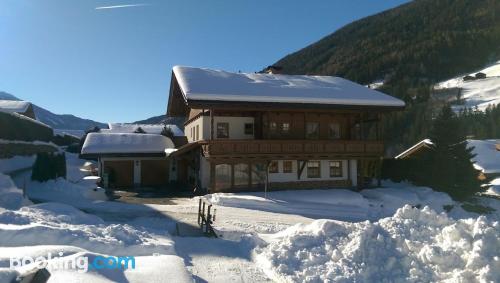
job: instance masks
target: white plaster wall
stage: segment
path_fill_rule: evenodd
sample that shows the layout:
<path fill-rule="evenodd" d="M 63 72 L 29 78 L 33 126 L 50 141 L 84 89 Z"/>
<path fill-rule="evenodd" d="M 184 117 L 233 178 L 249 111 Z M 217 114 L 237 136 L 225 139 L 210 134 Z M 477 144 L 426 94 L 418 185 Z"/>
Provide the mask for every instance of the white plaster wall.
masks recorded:
<path fill-rule="evenodd" d="M 229 139 L 252 139 L 255 137 L 252 135 L 245 135 L 244 131 L 244 127 L 245 123 L 254 123 L 254 117 L 236 117 L 214 116 L 214 139 L 217 139 L 216 130 L 217 132 L 217 123 L 221 122 L 224 123 L 224 122 L 229 124 Z M 189 143 L 194 141 L 191 135 L 191 129 L 197 125 L 199 126 L 199 140 L 210 140 L 210 116 L 202 116 L 189 123 L 185 128 L 185 134 Z"/>
<path fill-rule="evenodd" d="M 352 185 L 355 186 L 357 186 L 357 160 L 350 160 L 350 165 L 351 173 L 350 173 Z"/>
<path fill-rule="evenodd" d="M 292 162 L 292 172 L 290 173 L 283 173 L 283 160 L 279 160 L 278 163 L 279 173 L 270 173 L 269 176 L 269 181 L 272 182 L 282 182 L 297 181 L 297 171 L 298 173 L 297 165 L 297 161 L 295 160 L 291 160 Z"/>

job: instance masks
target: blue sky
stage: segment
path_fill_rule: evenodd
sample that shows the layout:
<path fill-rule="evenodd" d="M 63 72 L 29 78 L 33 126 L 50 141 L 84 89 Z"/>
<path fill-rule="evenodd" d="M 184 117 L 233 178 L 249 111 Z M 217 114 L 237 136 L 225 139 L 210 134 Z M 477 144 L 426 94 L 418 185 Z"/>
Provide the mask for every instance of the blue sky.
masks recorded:
<path fill-rule="evenodd" d="M 320 39 L 352 21 L 399 5 L 408 1 L 398 0 L 375 1 L 371 0 L 344 1 L 324 0 L 283 1 L 273 0 L 189 0 L 169 1 L 139 0 L 135 1 L 105 0 L 0 0 L 0 91 L 5 91 L 32 102 L 59 114 L 71 114 L 104 122 L 129 122 L 165 113 L 172 65 L 185 65 L 215 68 L 233 71 L 253 72 L 273 63 L 284 56 Z M 144 4 L 145 5 L 106 9 L 95 9 L 103 6 Z"/>

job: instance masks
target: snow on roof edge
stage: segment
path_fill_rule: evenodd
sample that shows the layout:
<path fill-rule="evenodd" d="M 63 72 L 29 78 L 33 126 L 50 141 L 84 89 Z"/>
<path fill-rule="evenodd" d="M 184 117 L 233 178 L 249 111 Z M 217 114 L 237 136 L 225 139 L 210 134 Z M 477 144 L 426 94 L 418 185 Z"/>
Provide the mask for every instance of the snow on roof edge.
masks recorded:
<path fill-rule="evenodd" d="M 215 100 L 224 101 L 255 102 L 295 103 L 312 104 L 346 105 L 361 106 L 371 106 L 403 107 L 406 105 L 404 101 L 376 90 L 371 89 L 346 79 L 340 77 L 330 76 L 302 75 L 268 74 L 234 73 L 222 70 L 175 65 L 172 70 L 180 88 L 183 96 L 186 101 L 190 99 L 206 101 L 211 101 Z M 189 69 L 208 72 L 217 72 L 226 75 L 225 78 L 231 76 L 229 75 L 247 77 L 252 76 L 269 76 L 269 78 L 291 78 L 295 79 L 306 78 L 314 78 L 318 79 L 317 84 L 325 83 L 325 80 L 337 79 L 340 83 L 348 85 L 350 87 L 365 88 L 367 92 L 378 95 L 372 99 L 367 99 L 362 97 L 345 99 L 334 98 L 330 97 L 326 98 L 322 98 L 314 97 L 315 101 L 305 101 L 304 96 L 296 97 L 271 96 L 259 95 L 250 99 L 251 94 L 246 95 L 226 93 L 218 97 L 214 93 L 193 92 L 188 86 L 187 80 L 183 74 L 184 70 L 189 71 Z M 290 101 L 283 102 L 284 98 Z"/>

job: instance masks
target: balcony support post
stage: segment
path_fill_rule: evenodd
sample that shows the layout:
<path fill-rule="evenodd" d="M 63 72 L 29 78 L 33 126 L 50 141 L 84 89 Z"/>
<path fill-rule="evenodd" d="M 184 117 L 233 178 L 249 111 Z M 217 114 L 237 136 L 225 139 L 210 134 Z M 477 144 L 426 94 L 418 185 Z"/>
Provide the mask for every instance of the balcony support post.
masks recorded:
<path fill-rule="evenodd" d="M 213 109 L 210 109 L 210 140 L 213 140 L 214 138 L 214 120 Z"/>

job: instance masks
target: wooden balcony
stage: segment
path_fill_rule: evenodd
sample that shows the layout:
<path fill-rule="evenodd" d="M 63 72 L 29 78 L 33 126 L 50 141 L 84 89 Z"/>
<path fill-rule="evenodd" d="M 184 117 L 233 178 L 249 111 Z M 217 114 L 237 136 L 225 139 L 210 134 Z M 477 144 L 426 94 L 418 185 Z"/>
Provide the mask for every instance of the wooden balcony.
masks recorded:
<path fill-rule="evenodd" d="M 205 158 L 226 158 L 239 157 L 266 158 L 331 158 L 335 157 L 356 158 L 377 158 L 383 155 L 384 148 L 382 141 L 335 140 L 210 140 L 206 141 L 200 141 Z"/>

